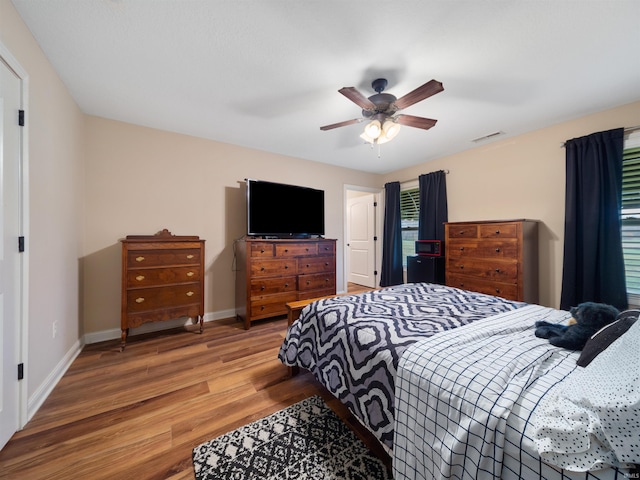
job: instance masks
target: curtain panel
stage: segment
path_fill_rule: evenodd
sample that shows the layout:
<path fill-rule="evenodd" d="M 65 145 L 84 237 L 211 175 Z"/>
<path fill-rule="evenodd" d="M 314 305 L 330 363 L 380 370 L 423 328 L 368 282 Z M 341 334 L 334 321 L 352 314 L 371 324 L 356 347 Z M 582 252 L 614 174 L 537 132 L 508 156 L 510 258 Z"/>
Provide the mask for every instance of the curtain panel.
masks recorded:
<path fill-rule="evenodd" d="M 627 309 L 627 297 L 621 234 L 622 157 L 624 129 L 620 128 L 569 140 L 565 143 L 566 153 L 566 175 L 565 230 L 562 288 L 560 308 L 565 310 L 587 301 L 610 304 L 620 309 Z"/>
<path fill-rule="evenodd" d="M 380 284 L 381 287 L 403 284 L 402 246 L 401 217 L 400 202 L 400 182 L 390 182 L 385 185 L 385 209 L 383 231 L 383 245 Z"/>
<path fill-rule="evenodd" d="M 419 175 L 419 187 L 420 209 L 419 215 L 418 238 L 422 240 L 440 240 L 444 241 L 444 223 L 448 221 L 448 212 L 446 186 L 446 173 L 442 171 Z"/>

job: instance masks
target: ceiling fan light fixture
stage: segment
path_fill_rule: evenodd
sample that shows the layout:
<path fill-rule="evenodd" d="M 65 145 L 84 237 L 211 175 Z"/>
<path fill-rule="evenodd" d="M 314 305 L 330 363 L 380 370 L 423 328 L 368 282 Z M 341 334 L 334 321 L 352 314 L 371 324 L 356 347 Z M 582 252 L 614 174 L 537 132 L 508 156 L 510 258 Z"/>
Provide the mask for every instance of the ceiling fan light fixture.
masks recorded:
<path fill-rule="evenodd" d="M 365 142 L 370 143 L 372 144 L 376 142 L 376 139 L 374 138 L 369 137 L 366 132 L 363 132 L 360 136 L 360 138 L 364 140 Z"/>
<path fill-rule="evenodd" d="M 379 120 L 373 120 L 365 127 L 364 132 L 367 136 L 373 139 L 377 139 L 381 134 L 382 133 L 382 129 L 381 124 Z"/>
<path fill-rule="evenodd" d="M 400 129 L 400 125 L 392 120 L 386 120 L 383 124 L 382 129 L 382 133 L 381 137 L 385 137 L 385 142 L 390 140 L 394 138 L 398 134 Z"/>

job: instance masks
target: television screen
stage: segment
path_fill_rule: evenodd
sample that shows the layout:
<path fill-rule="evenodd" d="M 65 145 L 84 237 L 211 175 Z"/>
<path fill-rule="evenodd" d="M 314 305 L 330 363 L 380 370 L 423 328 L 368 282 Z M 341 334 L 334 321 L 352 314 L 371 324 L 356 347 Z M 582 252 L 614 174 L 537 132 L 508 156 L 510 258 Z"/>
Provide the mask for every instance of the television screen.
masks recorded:
<path fill-rule="evenodd" d="M 261 236 L 275 236 L 280 238 L 324 235 L 324 191 L 305 187 L 247 179 L 247 205 L 248 235 Z"/>

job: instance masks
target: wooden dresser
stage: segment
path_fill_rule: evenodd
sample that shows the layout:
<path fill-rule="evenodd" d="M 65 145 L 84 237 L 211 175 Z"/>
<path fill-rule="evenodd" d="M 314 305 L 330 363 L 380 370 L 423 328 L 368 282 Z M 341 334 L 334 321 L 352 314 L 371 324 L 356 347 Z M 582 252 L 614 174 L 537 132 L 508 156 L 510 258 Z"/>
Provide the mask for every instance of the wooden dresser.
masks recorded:
<path fill-rule="evenodd" d="M 533 303 L 538 303 L 538 222 L 529 220 L 506 220 L 504 221 L 460 222 L 445 223 L 446 284 L 455 287 L 490 294 L 508 299 Z"/>
<path fill-rule="evenodd" d="M 336 294 L 336 240 L 328 239 L 280 239 L 276 240 L 244 238 L 237 241 L 235 246 L 236 262 L 236 310 L 237 318 L 243 321 L 246 329 L 250 328 L 251 322 L 265 318 L 287 314 L 286 304 L 290 302 Z"/>
<path fill-rule="evenodd" d="M 128 331 L 145 323 L 188 317 L 196 319 L 200 325 L 200 333 L 203 329 L 204 303 L 204 240 L 200 240 L 198 236 L 174 236 L 166 229 L 155 235 L 131 235 L 122 240 L 122 260 L 121 351 L 125 348 Z"/>

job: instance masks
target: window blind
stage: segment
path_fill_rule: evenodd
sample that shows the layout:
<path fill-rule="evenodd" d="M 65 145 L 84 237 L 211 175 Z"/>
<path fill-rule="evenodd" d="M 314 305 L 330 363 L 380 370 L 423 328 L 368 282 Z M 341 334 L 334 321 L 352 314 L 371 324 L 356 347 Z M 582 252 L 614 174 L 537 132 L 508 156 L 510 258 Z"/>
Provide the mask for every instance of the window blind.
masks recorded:
<path fill-rule="evenodd" d="M 621 218 L 622 222 L 622 243 L 627 287 L 627 291 L 630 296 L 640 295 L 640 147 L 628 148 L 623 151 L 623 168 Z M 637 301 L 630 303 L 637 304 Z"/>

